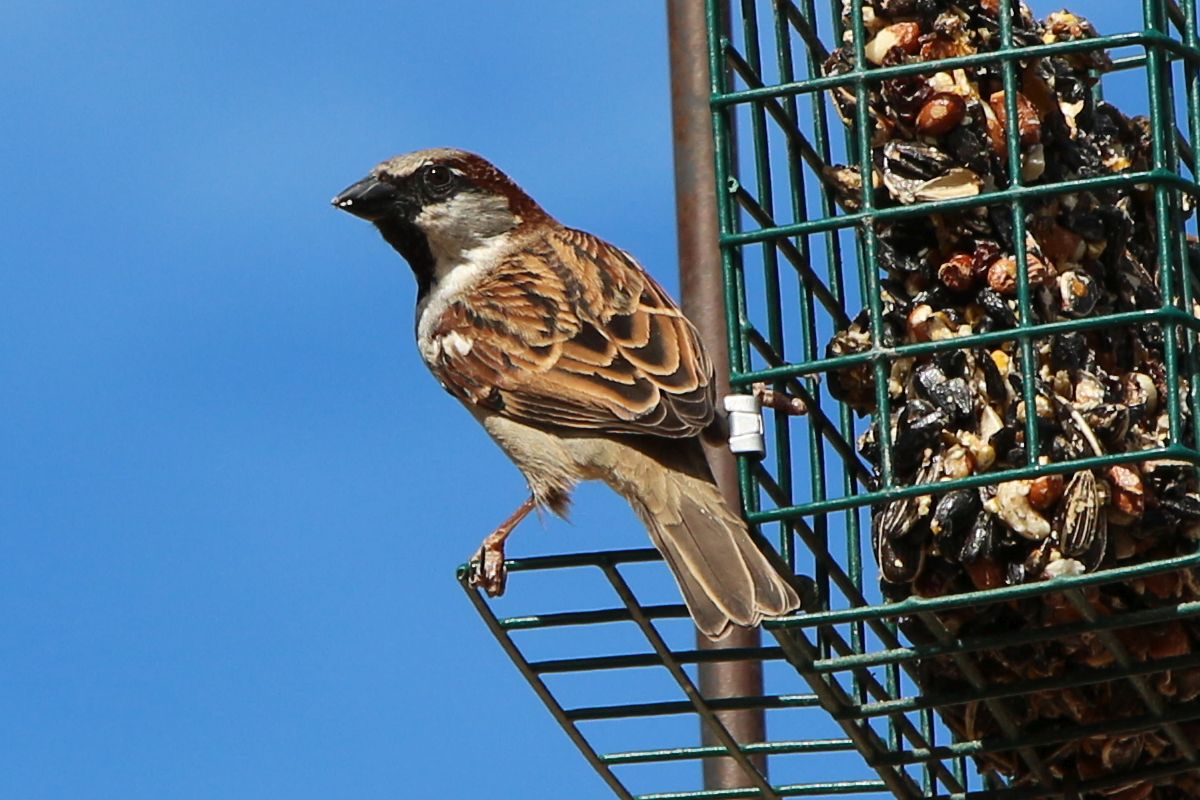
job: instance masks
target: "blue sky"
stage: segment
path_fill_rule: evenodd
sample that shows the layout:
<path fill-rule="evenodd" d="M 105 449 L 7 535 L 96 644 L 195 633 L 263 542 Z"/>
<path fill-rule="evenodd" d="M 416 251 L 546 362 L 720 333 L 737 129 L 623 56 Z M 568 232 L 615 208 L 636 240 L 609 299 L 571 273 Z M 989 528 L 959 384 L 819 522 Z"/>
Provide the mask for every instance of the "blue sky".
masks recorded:
<path fill-rule="evenodd" d="M 413 285 L 406 266 L 365 223 L 330 209 L 328 199 L 385 157 L 420 147 L 451 145 L 479 151 L 510 173 L 553 214 L 632 250 L 672 291 L 676 285 L 665 17 L 658 1 L 368 3 L 241 2 L 92 4 L 43 0 L 0 4 L 0 118 L 4 308 L 0 321 L 0 798 L 517 797 L 610 796 L 489 635 L 454 579 L 455 568 L 525 496 L 519 474 L 422 368 L 412 344 Z M 644 546 L 645 536 L 627 509 L 602 488 L 584 487 L 571 524 L 530 521 L 517 532 L 511 555 Z M 510 607 L 547 612 L 601 601 L 595 586 L 529 582 Z M 669 697 L 660 676 L 641 684 L 561 683 L 563 695 L 581 703 Z M 692 721 L 646 721 L 639 742 L 611 735 L 614 747 L 688 745 Z M 1106 6 L 1095 13 L 1101 30 L 1135 27 L 1139 21 Z M 662 603 L 675 601 L 662 573 L 646 573 L 640 586 Z M 833 735 L 810 718 L 790 735 Z M 683 764 L 679 786 L 695 785 L 694 765 Z M 598 631 L 596 647 L 629 645 Z"/>
<path fill-rule="evenodd" d="M 15 798 L 176 798 L 474 796 L 608 796 L 488 633 L 455 582 L 454 569 L 525 495 L 518 473 L 422 368 L 411 344 L 413 287 L 407 267 L 367 224 L 330 208 L 329 199 L 383 158 L 422 146 L 451 145 L 477 150 L 511 173 L 552 213 L 622 244 L 674 288 L 673 204 L 664 15 L 661 3 L 342 3 L 245 2 L 40 2 L 0 4 L 0 170 L 5 188 L 0 236 L 5 245 L 0 478 L 0 796 Z M 513 554 L 644 544 L 631 514 L 601 490 L 582 492 L 573 524 L 532 521 L 520 530 Z"/>

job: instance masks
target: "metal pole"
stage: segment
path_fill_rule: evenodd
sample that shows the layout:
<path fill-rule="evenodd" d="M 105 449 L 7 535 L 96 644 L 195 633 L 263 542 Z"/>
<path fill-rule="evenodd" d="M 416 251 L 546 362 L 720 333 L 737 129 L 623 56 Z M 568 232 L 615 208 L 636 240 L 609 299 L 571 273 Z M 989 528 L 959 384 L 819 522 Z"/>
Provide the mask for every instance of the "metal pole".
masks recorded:
<path fill-rule="evenodd" d="M 711 91 L 704 1 L 700 0 L 667 0 L 678 240 L 682 309 L 697 327 L 715 366 L 718 398 L 729 393 L 729 356 L 723 300 L 724 296 L 716 200 L 715 161 L 710 100 Z M 703 663 L 699 666 L 699 688 L 706 698 L 758 696 L 763 693 L 762 663 L 755 661 Z M 765 718 L 761 708 L 718 712 L 719 717 L 739 743 L 765 742 Z M 728 505 L 740 510 L 736 462 L 727 448 L 706 446 L 708 459 Z M 751 782 L 730 758 L 704 759 L 704 784 L 706 789 L 746 788 Z M 718 644 L 697 633 L 698 646 L 702 649 L 757 647 L 760 642 L 760 631 L 740 629 Z M 702 726 L 702 739 L 705 746 L 716 743 Z M 756 766 L 766 774 L 765 758 L 755 757 Z"/>

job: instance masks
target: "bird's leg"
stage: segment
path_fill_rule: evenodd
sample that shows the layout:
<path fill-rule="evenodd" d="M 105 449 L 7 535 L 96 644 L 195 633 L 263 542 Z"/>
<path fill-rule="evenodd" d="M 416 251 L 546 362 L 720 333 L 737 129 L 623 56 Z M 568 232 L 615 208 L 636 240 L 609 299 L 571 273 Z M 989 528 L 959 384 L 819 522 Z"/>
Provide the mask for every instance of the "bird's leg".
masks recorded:
<path fill-rule="evenodd" d="M 807 407 L 803 399 L 783 392 L 776 391 L 768 387 L 766 383 L 759 382 L 753 384 L 752 389 L 753 394 L 760 402 L 764 408 L 770 408 L 794 416 L 801 416 L 807 414 Z"/>
<path fill-rule="evenodd" d="M 498 597 L 504 593 L 507 574 L 505 565 L 504 546 L 506 540 L 515 528 L 536 506 L 535 499 L 530 495 L 512 515 L 484 539 L 479 549 L 470 561 L 469 585 L 481 587 L 492 597 Z"/>

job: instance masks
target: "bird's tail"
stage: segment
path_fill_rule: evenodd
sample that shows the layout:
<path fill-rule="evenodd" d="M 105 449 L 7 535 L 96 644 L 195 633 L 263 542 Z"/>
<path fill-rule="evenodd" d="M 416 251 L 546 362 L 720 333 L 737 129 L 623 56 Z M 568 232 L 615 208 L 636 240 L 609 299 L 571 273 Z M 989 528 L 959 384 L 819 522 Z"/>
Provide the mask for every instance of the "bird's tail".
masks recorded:
<path fill-rule="evenodd" d="M 759 548 L 743 520 L 729 510 L 710 473 L 697 443 L 685 467 L 656 471 L 656 478 L 637 485 L 627 496 L 647 527 L 653 542 L 674 574 L 695 624 L 709 639 L 718 640 L 730 632 L 732 625 L 754 627 L 764 619 L 784 615 L 800 607 L 800 599 L 793 588 Z"/>

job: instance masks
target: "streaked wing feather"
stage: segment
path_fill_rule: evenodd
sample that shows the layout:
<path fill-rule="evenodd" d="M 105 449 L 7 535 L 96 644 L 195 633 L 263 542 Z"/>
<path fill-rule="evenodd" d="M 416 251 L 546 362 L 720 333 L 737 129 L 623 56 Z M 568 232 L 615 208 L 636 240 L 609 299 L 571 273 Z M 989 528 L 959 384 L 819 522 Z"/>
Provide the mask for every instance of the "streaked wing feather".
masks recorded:
<path fill-rule="evenodd" d="M 640 433 L 680 437 L 696 435 L 713 417 L 712 369 L 695 330 L 661 288 L 627 254 L 584 232 L 560 228 L 537 247 L 527 248 L 496 267 L 445 313 L 433 335 L 471 343 L 469 347 L 442 346 L 432 367 L 443 384 L 465 402 L 486 406 L 516 419 L 536 424 L 612 432 Z"/>

